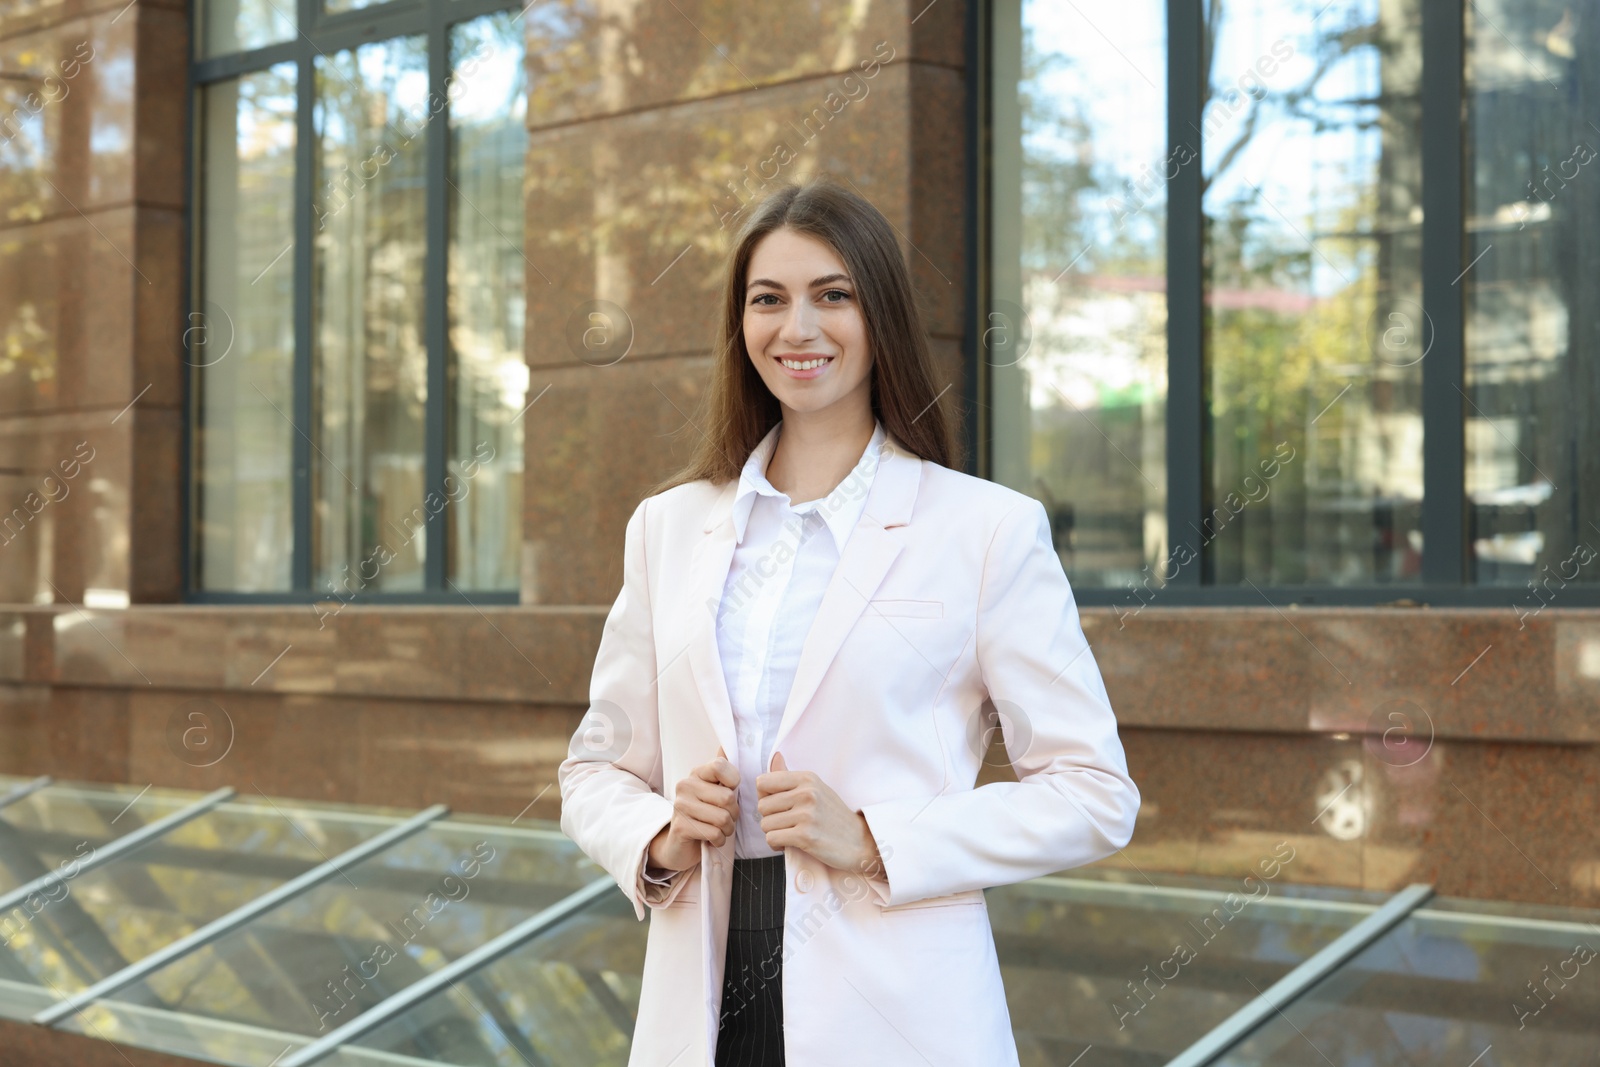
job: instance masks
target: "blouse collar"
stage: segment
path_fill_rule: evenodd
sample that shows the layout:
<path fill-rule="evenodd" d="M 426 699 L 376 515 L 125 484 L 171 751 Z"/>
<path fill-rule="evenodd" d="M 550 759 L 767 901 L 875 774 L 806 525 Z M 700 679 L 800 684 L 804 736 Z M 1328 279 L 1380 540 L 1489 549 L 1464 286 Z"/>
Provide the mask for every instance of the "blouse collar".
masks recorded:
<path fill-rule="evenodd" d="M 805 514 L 815 510 L 821 513 L 832 534 L 837 549 L 842 552 L 847 537 L 860 520 L 886 438 L 886 432 L 880 421 L 875 420 L 874 432 L 856 465 L 827 497 L 790 506 L 796 513 Z M 732 511 L 737 542 L 742 543 L 757 496 L 769 496 L 788 502 L 787 495 L 774 488 L 764 474 L 780 436 L 782 424 L 780 419 L 752 451 L 743 468 Z"/>

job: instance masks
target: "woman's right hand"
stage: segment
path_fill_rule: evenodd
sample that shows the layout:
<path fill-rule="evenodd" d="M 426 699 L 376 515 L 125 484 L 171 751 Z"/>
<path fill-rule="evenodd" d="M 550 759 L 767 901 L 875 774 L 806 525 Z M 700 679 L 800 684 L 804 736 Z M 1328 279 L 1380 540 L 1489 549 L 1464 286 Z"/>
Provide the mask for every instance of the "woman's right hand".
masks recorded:
<path fill-rule="evenodd" d="M 734 834 L 739 813 L 736 792 L 739 782 L 738 770 L 719 746 L 716 759 L 696 767 L 676 785 L 672 821 L 651 840 L 648 853 L 650 863 L 656 867 L 675 871 L 689 868 L 700 862 L 700 842 L 707 841 L 717 847 Z"/>

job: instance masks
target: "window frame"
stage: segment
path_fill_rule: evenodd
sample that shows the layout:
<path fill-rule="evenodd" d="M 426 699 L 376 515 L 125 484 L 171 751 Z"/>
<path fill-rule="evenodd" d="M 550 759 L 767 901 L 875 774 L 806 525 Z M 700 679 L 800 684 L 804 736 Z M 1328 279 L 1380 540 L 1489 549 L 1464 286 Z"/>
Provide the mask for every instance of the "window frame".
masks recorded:
<path fill-rule="evenodd" d="M 292 265 L 294 310 L 292 503 L 293 519 L 291 590 L 250 592 L 204 589 L 197 582 L 198 483 L 194 467 L 200 367 L 185 363 L 181 459 L 183 545 L 181 554 L 184 600 L 193 603 L 303 604 L 336 599 L 335 592 L 312 587 L 313 395 L 313 255 L 316 133 L 314 124 L 315 62 L 318 57 L 401 36 L 427 36 L 430 101 L 443 100 L 445 105 L 428 120 L 424 138 L 426 189 L 424 286 L 427 389 L 423 447 L 423 496 L 446 493 L 450 347 L 448 333 L 449 118 L 450 32 L 456 25 L 499 12 L 527 9 L 519 0 L 389 0 L 335 15 L 322 12 L 322 0 L 294 0 L 298 30 L 292 40 L 199 60 L 204 0 L 190 0 L 185 163 L 186 231 L 184 267 L 185 323 L 202 312 L 202 231 L 204 201 L 201 108 L 203 92 L 210 85 L 292 62 L 296 67 L 296 128 Z M 459 591 L 448 582 L 448 508 L 426 515 L 423 590 L 402 592 L 360 591 L 360 602 L 372 604 L 519 604 L 520 589 Z"/>
<path fill-rule="evenodd" d="M 1203 144 L 1195 145 L 1193 131 L 1201 129 L 1204 10 L 1199 0 L 1167 0 L 1166 110 L 1167 158 L 1183 144 L 1196 158 L 1167 183 L 1166 258 L 1167 297 L 1166 520 L 1170 549 L 1185 543 L 1201 565 L 1180 568 L 1168 584 L 1135 593 L 1130 587 L 1074 586 L 1076 600 L 1086 606 L 1142 610 L 1143 606 L 1279 607 L 1283 605 L 1493 607 L 1526 606 L 1531 586 L 1479 585 L 1471 582 L 1470 520 L 1465 483 L 1465 291 L 1456 283 L 1466 266 L 1465 193 L 1471 162 L 1466 156 L 1465 7 L 1455 0 L 1421 0 L 1422 44 L 1420 156 L 1423 169 L 1422 302 L 1433 333 L 1422 365 L 1423 483 L 1421 526 L 1424 542 L 1421 581 L 1388 584 L 1212 585 L 1212 553 L 1196 534 L 1214 504 L 1209 475 L 1212 460 L 1204 336 L 1203 214 L 1200 182 Z M 968 274 L 979 313 L 969 317 L 963 346 L 966 363 L 975 370 L 974 474 L 992 478 L 995 414 L 989 364 L 983 357 L 978 327 L 992 307 L 993 56 L 995 0 L 979 0 L 980 16 L 968 27 L 979 117 L 969 125 L 969 186 L 980 235 L 968 245 Z M 1600 607 L 1600 585 L 1565 584 L 1559 591 L 1559 607 Z"/>

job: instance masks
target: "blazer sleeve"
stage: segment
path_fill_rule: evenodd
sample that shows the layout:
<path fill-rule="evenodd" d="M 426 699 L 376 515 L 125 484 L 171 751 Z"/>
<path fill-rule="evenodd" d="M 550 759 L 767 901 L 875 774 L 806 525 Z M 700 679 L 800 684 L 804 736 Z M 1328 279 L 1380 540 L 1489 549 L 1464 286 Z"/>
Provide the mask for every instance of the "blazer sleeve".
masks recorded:
<path fill-rule="evenodd" d="M 985 557 L 978 611 L 975 653 L 990 700 L 999 714 L 1007 752 L 1019 782 L 992 782 L 976 788 L 924 798 L 904 798 L 866 806 L 862 810 L 882 854 L 886 881 L 871 880 L 881 903 L 890 906 L 968 890 L 1008 884 L 1085 865 L 1115 853 L 1130 841 L 1141 797 L 1128 772 L 1109 698 L 1080 624 L 1075 599 L 1053 544 L 1047 512 L 1031 497 L 1002 516 Z"/>
<path fill-rule="evenodd" d="M 690 876 L 688 870 L 674 872 L 665 883 L 644 876 L 649 842 L 672 820 L 673 802 L 663 794 L 656 662 L 645 550 L 647 499 L 637 506 L 626 526 L 623 586 L 604 624 L 590 686 L 590 705 L 557 772 L 562 802 L 560 826 L 563 832 L 615 879 L 634 906 L 637 919 L 643 920 L 646 907 L 663 907 L 677 897 Z"/>

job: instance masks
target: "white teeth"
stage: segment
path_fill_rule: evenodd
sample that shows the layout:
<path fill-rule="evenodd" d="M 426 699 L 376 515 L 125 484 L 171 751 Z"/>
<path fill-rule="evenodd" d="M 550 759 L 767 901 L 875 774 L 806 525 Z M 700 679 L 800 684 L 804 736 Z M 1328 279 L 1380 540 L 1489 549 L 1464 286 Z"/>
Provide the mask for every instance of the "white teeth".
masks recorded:
<path fill-rule="evenodd" d="M 823 358 L 806 361 L 796 361 L 780 359 L 780 362 L 787 368 L 793 370 L 801 370 L 812 369 L 821 366 L 826 363 L 829 359 Z"/>

